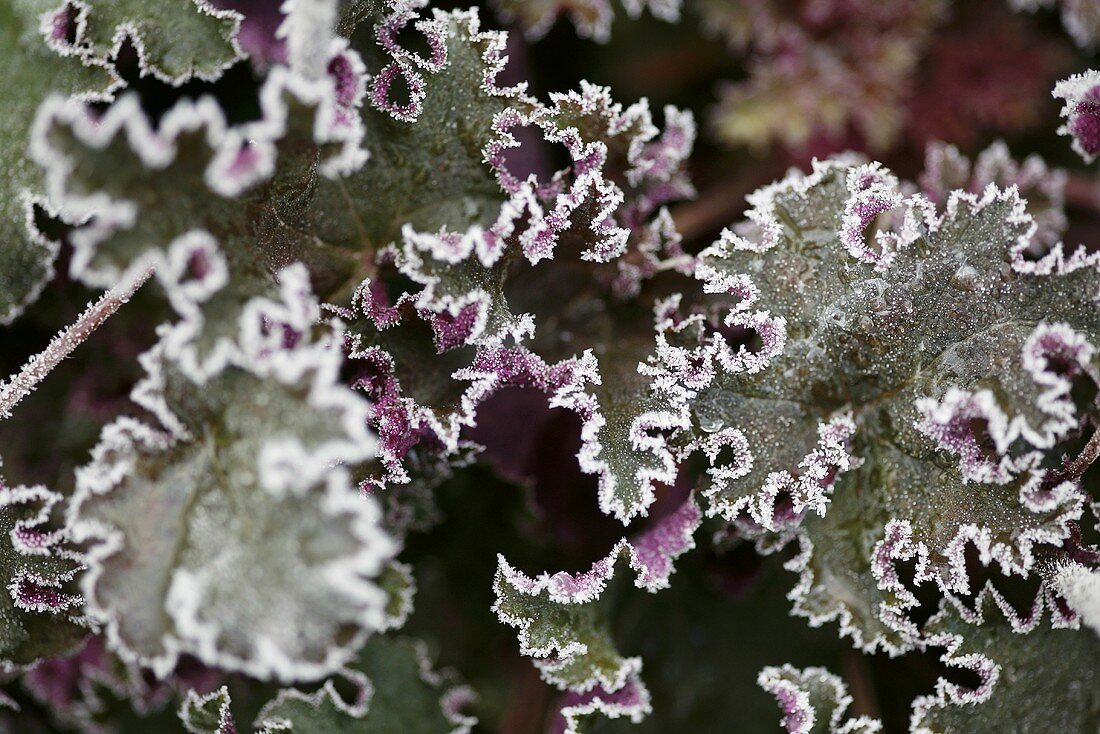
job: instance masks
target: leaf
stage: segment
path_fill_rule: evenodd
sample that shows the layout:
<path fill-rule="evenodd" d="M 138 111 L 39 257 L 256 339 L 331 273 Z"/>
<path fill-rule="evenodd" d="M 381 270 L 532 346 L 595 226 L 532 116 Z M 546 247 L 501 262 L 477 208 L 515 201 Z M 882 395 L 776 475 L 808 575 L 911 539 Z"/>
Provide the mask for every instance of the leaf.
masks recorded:
<path fill-rule="evenodd" d="M 248 298 L 273 291 L 274 274 L 296 259 L 307 263 L 321 287 L 332 288 L 349 275 L 347 258 L 316 243 L 312 236 L 293 227 L 293 210 L 310 192 L 313 167 L 333 176 L 361 162 L 360 129 L 354 112 L 364 92 L 364 70 L 356 55 L 339 39 L 326 45 L 327 64 L 317 78 L 281 65 L 271 68 L 260 90 L 261 119 L 231 126 L 212 97 L 179 101 L 156 123 L 147 118 L 136 96 L 123 96 L 99 116 L 78 103 L 51 97 L 39 110 L 31 152 L 46 171 L 51 198 L 65 218 L 80 225 L 70 236 L 74 249 L 69 274 L 91 286 L 106 287 L 153 267 L 182 320 L 167 338 L 171 355 L 181 355 L 184 369 L 199 381 L 217 371 L 230 356 L 236 320 Z"/>
<path fill-rule="evenodd" d="M 921 195 L 903 196 L 898 179 L 878 165 L 840 159 L 816 164 L 809 175 L 796 173 L 751 195 L 748 217 L 702 254 L 696 273 L 709 297 L 687 310 L 677 298 L 665 304 L 656 353 L 646 368 L 657 384 L 678 386 L 689 408 L 692 428 L 668 439 L 685 452 L 702 451 L 709 459 L 708 514 L 721 514 L 768 552 L 797 537 L 802 551 L 788 566 L 801 574 L 794 609 L 816 625 L 835 618 L 860 647 L 898 652 L 914 644 L 900 611 L 917 604 L 891 585 L 890 572 L 878 555 L 917 563 L 916 583 L 931 580 L 947 595 L 973 593 L 962 556 L 968 544 L 1005 573 L 1025 576 L 1034 568 L 1037 548 L 1059 548 L 1084 507 L 1080 486 L 1054 472 L 1064 454 L 1071 451 L 1089 414 L 1074 391 L 1097 382 L 1093 346 L 1100 334 L 1094 297 L 1098 284 L 1094 258 L 1079 251 L 1067 256 L 1059 243 L 1036 258 L 1027 255 L 1036 227 L 1015 190 L 988 185 L 981 196 L 953 190 L 942 213 Z M 903 533 L 880 546 L 888 527 Z"/>
<path fill-rule="evenodd" d="M 0 593 L 0 659 L 5 665 L 19 667 L 72 650 L 90 632 L 91 624 L 85 613 L 83 599 L 77 591 L 77 580 L 84 567 L 83 557 L 71 547 L 63 530 L 50 529 L 51 510 L 62 498 L 44 487 L 8 486 L 0 484 L 0 560 L 3 570 L 0 578 L 7 593 Z"/>
<path fill-rule="evenodd" d="M 280 311 L 298 311 L 294 302 L 273 303 L 258 299 L 249 303 L 239 339 L 244 356 L 197 390 L 159 346 L 144 360 L 151 375 L 135 390 L 134 399 L 158 416 L 166 431 L 124 417 L 106 427 L 91 464 L 80 471 L 71 519 L 76 535 L 93 543 L 85 587 L 93 612 L 105 621 L 109 644 L 125 659 L 136 660 L 165 676 L 183 651 L 216 666 L 284 680 L 316 679 L 336 669 L 352 655 L 370 631 L 390 626 L 389 596 L 377 579 L 397 548 L 380 527 L 380 508 L 372 499 L 356 496 L 344 465 L 371 457 L 375 440 L 366 432 L 366 403 L 336 381 L 340 355 L 325 341 L 311 342 L 306 334 L 292 331 Z"/>
<path fill-rule="evenodd" d="M 557 402 L 574 410 L 584 421 L 581 434 L 582 444 L 578 457 L 582 471 L 598 476 L 600 510 L 626 524 L 638 515 L 645 515 L 655 498 L 656 489 L 660 484 L 671 485 L 677 480 L 675 456 L 664 435 L 687 425 L 686 415 L 665 391 L 651 389 L 649 378 L 640 373 L 629 343 L 624 339 L 621 343 L 611 346 L 589 368 L 588 385 L 568 390 Z"/>
<path fill-rule="evenodd" d="M 623 109 L 605 88 L 582 83 L 580 91 L 553 95 L 548 106 L 526 95 L 524 85 L 503 88 L 496 82 L 504 64 L 504 34 L 482 31 L 476 12 L 421 13 L 422 3 L 369 6 L 351 17 L 373 22 L 374 44 L 356 43 L 369 67 L 379 68 L 361 115 L 371 156 L 362 168 L 346 178 L 317 184 L 317 217 L 308 224 L 325 241 L 348 250 L 366 250 L 371 276 L 332 310 L 351 322 L 349 355 L 363 362 L 359 382 L 376 403 L 373 423 L 380 435 L 383 470 L 368 477 L 370 486 L 409 483 L 406 455 L 432 467 L 469 449 L 458 438 L 461 427 L 474 425 L 477 404 L 507 385 L 537 386 L 549 393 L 552 403 L 576 410 L 585 422 L 584 470 L 601 475 L 601 507 L 625 522 L 647 508 L 655 481 L 673 481 L 673 455 L 656 432 L 681 418 L 664 412 L 665 396 L 651 394 L 647 380 L 633 373 L 647 345 L 633 339 L 621 357 L 608 355 L 607 370 L 622 368 L 624 374 L 587 393 L 575 388 L 585 381 L 600 385 L 593 358 L 583 356 L 591 334 L 544 351 L 542 343 L 525 346 L 535 335 L 535 315 L 513 305 L 530 293 L 524 279 L 571 278 L 570 269 L 582 264 L 587 278 L 630 297 L 663 261 L 654 251 L 664 249 L 676 255 L 678 245 L 654 243 L 678 237 L 662 204 L 693 193 L 683 168 L 696 132 L 690 114 L 666 107 L 666 130 L 659 132 L 644 101 Z M 573 164 L 544 177 L 526 170 L 510 156 L 534 135 L 545 143 L 564 146 Z M 427 50 L 416 54 L 396 42 L 401 33 L 420 38 Z M 391 102 L 397 79 L 404 79 L 411 93 L 407 105 Z M 615 324 L 601 317 L 600 328 L 638 324 L 633 315 Z M 691 266 L 680 251 L 680 268 Z"/>
<path fill-rule="evenodd" d="M 52 274 L 58 247 L 33 226 L 34 205 L 43 206 L 41 175 L 26 153 L 33 111 L 49 90 L 92 98 L 107 97 L 119 82 L 113 71 L 104 64 L 84 66 L 77 59 L 60 57 L 48 48 L 38 32 L 38 16 L 47 9 L 47 1 L 25 0 L 5 4 L 0 11 L 0 89 L 6 101 L 2 119 L 5 132 L 0 147 L 0 164 L 7 174 L 0 186 L 0 237 L 6 244 L 0 251 L 0 323 L 9 323 L 19 315 L 25 306 L 34 300 Z"/>
<path fill-rule="evenodd" d="M 641 659 L 622 656 L 616 649 L 599 602 L 621 559 L 636 572 L 635 586 L 653 592 L 667 586 L 674 559 L 694 546 L 692 537 L 702 518 L 693 496 L 679 508 L 635 540 L 622 539 L 606 557 L 594 563 L 590 570 L 577 574 L 562 572 L 530 578 L 515 569 L 501 555 L 494 585 L 496 599 L 493 608 L 503 622 L 518 630 L 521 653 L 534 657 L 545 681 L 572 695 L 566 697 L 561 714 L 569 731 L 575 731 L 576 719 L 599 710 L 612 716 L 627 715 L 637 721 L 649 711 L 649 695 L 640 679 Z"/>
<path fill-rule="evenodd" d="M 220 77 L 224 70 L 243 57 L 236 39 L 240 17 L 236 12 L 218 9 L 206 0 L 172 0 L 150 3 L 127 0 L 67 0 L 42 22 L 50 34 L 46 38 L 56 50 L 67 55 L 78 56 L 93 62 L 105 63 L 115 56 L 124 39 L 128 39 L 136 48 L 142 72 L 177 86 L 193 78 L 211 81 Z"/>
<path fill-rule="evenodd" d="M 505 63 L 503 32 L 483 30 L 476 10 L 422 13 L 423 2 L 376 4 L 362 21 L 373 23 L 373 28 L 355 35 L 364 39 L 354 47 L 374 77 L 360 113 L 368 159 L 362 168 L 343 179 L 318 182 L 316 207 L 303 213 L 315 233 L 325 242 L 351 250 L 379 251 L 389 243 L 398 241 L 406 224 L 421 232 L 462 231 L 474 223 L 487 224 L 496 218 L 502 197 L 481 152 L 491 137 L 494 117 L 513 104 L 522 107 L 533 103 L 519 87 L 501 87 L 496 80 Z M 394 40 L 400 32 L 422 40 L 433 52 L 429 59 L 404 49 Z M 400 106 L 390 102 L 390 98 L 400 99 L 401 90 L 415 90 L 416 111 L 395 112 Z"/>
<path fill-rule="evenodd" d="M 231 699 L 227 688 L 223 687 L 203 697 L 190 691 L 180 709 L 180 718 L 188 734 L 235 734 L 236 730 L 230 710 Z"/>
<path fill-rule="evenodd" d="M 936 682 L 936 693 L 918 698 L 913 704 L 912 731 L 921 734 L 946 734 L 958 732 L 1043 731 L 1088 731 L 1100 716 L 1097 661 L 1100 644 L 1091 632 L 1041 627 L 1025 636 L 1017 634 L 993 609 L 976 628 L 946 610 L 930 622 L 927 631 L 929 644 L 947 648 L 941 659 L 950 672 Z M 952 668 L 969 671 L 978 684 L 975 689 L 950 680 Z"/>
<path fill-rule="evenodd" d="M 1038 256 L 1061 241 L 1066 229 L 1065 198 L 1066 174 L 1063 170 L 1049 168 L 1039 155 L 1030 155 L 1021 162 L 1014 161 L 1004 141 L 997 141 L 977 155 L 973 162 L 952 145 L 933 142 L 926 147 L 924 169 L 918 178 L 922 192 L 939 206 L 945 205 L 953 190 L 963 190 L 979 196 L 991 182 L 1001 189 L 1015 184 L 1022 199 L 1026 200 L 1028 213 L 1035 219 L 1037 229 L 1032 239 Z"/>
<path fill-rule="evenodd" d="M 800 671 L 789 664 L 778 667 L 770 666 L 762 670 L 758 678 L 758 684 L 776 698 L 783 715 L 782 723 L 788 734 L 874 734 L 881 731 L 881 723 L 866 716 L 852 718 L 844 716 L 852 700 L 843 681 L 823 668 L 807 668 Z"/>
<path fill-rule="evenodd" d="M 340 672 L 355 692 L 355 697 L 347 702 L 331 679 L 315 692 L 306 693 L 296 689 L 284 689 L 262 709 L 254 726 L 257 734 L 274 734 L 278 732 L 323 732 L 335 734 L 382 734 L 399 731 L 414 734 L 465 734 L 477 721 L 460 711 L 471 695 L 466 687 L 447 685 L 446 677 L 432 669 L 423 645 L 411 640 L 374 637 L 362 650 L 355 665 Z M 190 734 L 235 734 L 228 689 L 224 688 L 202 697 L 190 691 L 180 710 L 180 717 Z"/>

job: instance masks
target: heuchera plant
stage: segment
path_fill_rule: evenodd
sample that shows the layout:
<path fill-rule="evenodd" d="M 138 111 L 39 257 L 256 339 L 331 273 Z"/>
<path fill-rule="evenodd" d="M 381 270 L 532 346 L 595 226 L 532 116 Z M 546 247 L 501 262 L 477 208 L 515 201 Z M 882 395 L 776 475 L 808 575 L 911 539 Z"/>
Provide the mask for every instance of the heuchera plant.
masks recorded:
<path fill-rule="evenodd" d="M 1100 715 L 1100 563 L 1096 458 L 1100 457 L 1100 185 L 1100 72 L 1087 69 L 1100 11 L 1088 1 L 990 3 L 981 19 L 943 1 L 622 0 L 620 11 L 608 0 L 498 0 L 483 8 L 398 0 L 0 0 L 0 163 L 0 314 L 11 377 L 0 385 L 0 662 L 0 732 L 368 733 L 776 731 L 793 733 L 1095 732 Z M 1043 51 L 1021 85 L 996 74 L 944 81 L 967 38 L 993 47 L 1003 40 Z M 655 89 L 656 106 L 579 76 Z M 972 119 L 953 110 L 976 84 L 986 93 Z M 597 63 L 594 41 L 626 62 Z M 695 105 L 714 123 L 698 132 Z M 934 139 L 960 129 L 960 146 Z"/>

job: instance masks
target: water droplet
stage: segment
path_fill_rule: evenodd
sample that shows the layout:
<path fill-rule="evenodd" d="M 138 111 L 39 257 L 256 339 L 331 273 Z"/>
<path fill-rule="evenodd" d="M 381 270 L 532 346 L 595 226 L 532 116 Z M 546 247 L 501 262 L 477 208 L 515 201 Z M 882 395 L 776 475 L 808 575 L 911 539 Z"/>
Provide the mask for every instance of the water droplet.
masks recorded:
<path fill-rule="evenodd" d="M 964 264 L 957 269 L 950 279 L 951 286 L 959 290 L 966 291 L 973 291 L 977 289 L 980 275 L 977 270 L 972 266 L 968 264 Z"/>
<path fill-rule="evenodd" d="M 706 416 L 700 416 L 699 421 L 701 430 L 705 432 L 714 433 L 722 430 L 725 426 L 723 421 L 714 417 Z"/>

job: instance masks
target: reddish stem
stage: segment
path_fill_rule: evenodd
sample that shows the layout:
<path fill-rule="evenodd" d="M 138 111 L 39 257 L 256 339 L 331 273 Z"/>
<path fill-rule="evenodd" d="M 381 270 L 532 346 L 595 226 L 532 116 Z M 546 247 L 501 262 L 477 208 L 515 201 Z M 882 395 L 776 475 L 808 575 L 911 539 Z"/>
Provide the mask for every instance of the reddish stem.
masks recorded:
<path fill-rule="evenodd" d="M 1100 430 L 1096 430 L 1078 456 L 1067 464 L 1062 471 L 1062 478 L 1072 481 L 1078 481 L 1100 455 Z"/>

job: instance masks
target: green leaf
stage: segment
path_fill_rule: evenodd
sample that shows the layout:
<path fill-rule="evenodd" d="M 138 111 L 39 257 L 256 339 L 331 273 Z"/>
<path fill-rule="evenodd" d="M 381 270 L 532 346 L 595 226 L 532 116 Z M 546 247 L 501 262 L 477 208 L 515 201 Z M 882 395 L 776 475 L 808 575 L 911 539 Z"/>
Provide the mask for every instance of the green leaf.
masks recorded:
<path fill-rule="evenodd" d="M 1010 731 L 1090 732 L 1100 720 L 1100 641 L 1091 630 L 1057 629 L 1044 625 L 1026 635 L 1017 634 L 996 609 L 990 609 L 984 622 L 974 627 L 949 610 L 930 621 L 927 630 L 929 644 L 948 648 L 941 658 L 949 672 L 937 682 L 935 693 L 915 700 L 911 729 L 922 734 L 981 734 Z M 975 690 L 951 681 L 952 668 L 970 671 L 979 683 Z"/>
<path fill-rule="evenodd" d="M 158 0 L 154 3 L 135 0 L 66 0 L 49 19 L 47 28 L 56 29 L 52 42 L 59 51 L 106 63 L 118 51 L 123 39 L 129 39 L 136 49 L 143 74 L 152 74 L 163 81 L 177 85 L 194 78 L 212 81 L 220 77 L 224 70 L 243 57 L 236 39 L 240 16 L 233 11 L 219 10 L 205 0 Z"/>
<path fill-rule="evenodd" d="M 135 390 L 135 399 L 158 416 L 166 432 L 124 417 L 106 428 L 89 466 L 81 470 L 71 518 L 78 535 L 94 543 L 85 588 L 95 613 L 105 621 L 109 643 L 124 657 L 142 662 L 164 675 L 184 651 L 218 667 L 245 671 L 256 677 L 298 680 L 319 678 L 344 664 L 369 633 L 395 624 L 388 611 L 403 611 L 377 581 L 397 547 L 380 526 L 381 510 L 373 499 L 357 495 L 344 466 L 372 457 L 375 443 L 366 428 L 367 403 L 337 381 L 340 356 L 329 341 L 312 342 L 302 330 L 285 346 L 293 322 L 280 318 L 296 304 L 251 301 L 240 339 L 242 359 L 197 388 L 158 347 L 144 360 L 151 375 Z M 395 594 L 404 593 L 401 584 L 386 583 Z"/>
<path fill-rule="evenodd" d="M 0 485 L 0 577 L 5 592 L 0 593 L 0 658 L 6 665 L 24 666 L 42 659 L 62 654 L 77 646 L 90 632 L 91 624 L 84 612 L 84 601 L 77 591 L 78 576 L 84 569 L 83 558 L 70 547 L 63 531 L 51 529 L 51 508 L 61 500 L 61 496 L 42 487 L 9 487 Z"/>
<path fill-rule="evenodd" d="M 254 726 L 257 734 L 274 734 L 278 732 L 341 734 L 388 734 L 395 732 L 414 734 L 465 734 L 477 721 L 461 712 L 472 695 L 465 687 L 449 685 L 446 675 L 433 671 L 423 645 L 415 640 L 375 637 L 366 644 L 354 665 L 340 672 L 345 679 L 339 689 L 332 678 L 312 694 L 295 689 L 284 689 L 263 707 Z M 190 691 L 180 710 L 180 717 L 190 734 L 235 734 L 228 689 L 224 688 L 203 697 Z M 350 688 L 355 692 L 349 702 L 341 692 Z"/>
<path fill-rule="evenodd" d="M 47 0 L 15 0 L 0 5 L 0 91 L 6 101 L 0 116 L 0 125 L 5 131 L 0 142 L 0 165 L 6 173 L 0 184 L 0 238 L 5 244 L 0 250 L 0 323 L 9 323 L 34 299 L 52 274 L 57 245 L 46 238 L 31 224 L 35 204 L 49 208 L 41 199 L 43 184 L 40 172 L 26 153 L 35 109 L 49 91 L 54 91 L 69 95 L 76 94 L 90 98 L 108 96 L 117 83 L 117 76 L 104 64 L 84 66 L 79 59 L 59 56 L 48 47 L 39 32 L 39 15 L 50 7 Z"/>
<path fill-rule="evenodd" d="M 1063 455 L 1072 454 L 1092 413 L 1078 396 L 1098 379 L 1095 344 L 1100 344 L 1100 317 L 1091 298 L 1100 286 L 1095 257 L 1080 251 L 1067 255 L 1060 244 L 1033 252 L 1034 222 L 1014 188 L 951 193 L 941 213 L 921 195 L 903 196 L 897 178 L 879 166 L 843 158 L 815 164 L 811 174 L 796 173 L 751 195 L 748 216 L 701 255 L 697 274 L 707 295 L 688 309 L 671 300 L 659 331 L 657 355 L 646 368 L 660 385 L 671 381 L 683 390 L 693 428 L 669 439 L 675 444 L 708 453 L 710 514 L 721 514 L 768 552 L 797 537 L 802 551 L 788 566 L 802 575 L 793 595 L 795 610 L 816 625 L 835 618 L 860 647 L 898 652 L 914 644 L 902 611 L 917 604 L 895 577 L 894 561 L 916 561 L 918 583 L 933 580 L 945 595 L 973 593 L 962 556 L 968 546 L 1006 573 L 1028 575 L 1041 548 L 1056 548 L 1068 539 L 1085 502 L 1078 483 L 1057 473 Z"/>

